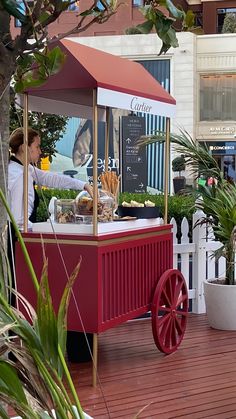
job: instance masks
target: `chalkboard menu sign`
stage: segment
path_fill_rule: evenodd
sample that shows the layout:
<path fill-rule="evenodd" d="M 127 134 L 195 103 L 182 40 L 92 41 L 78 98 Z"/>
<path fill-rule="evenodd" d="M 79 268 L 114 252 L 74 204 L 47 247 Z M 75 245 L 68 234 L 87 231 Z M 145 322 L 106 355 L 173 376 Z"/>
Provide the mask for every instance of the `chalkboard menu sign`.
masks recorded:
<path fill-rule="evenodd" d="M 146 152 L 145 148 L 140 148 L 136 145 L 136 141 L 140 136 L 145 134 L 145 118 L 137 116 L 123 116 L 121 120 L 122 126 L 122 169 L 122 191 L 140 193 L 146 192 L 147 184 Z"/>

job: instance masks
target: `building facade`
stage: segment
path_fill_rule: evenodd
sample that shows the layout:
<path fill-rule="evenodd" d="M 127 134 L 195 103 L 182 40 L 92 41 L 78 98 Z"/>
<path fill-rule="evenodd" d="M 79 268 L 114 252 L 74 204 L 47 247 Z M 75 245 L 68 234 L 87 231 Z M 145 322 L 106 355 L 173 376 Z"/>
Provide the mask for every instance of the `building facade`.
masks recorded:
<path fill-rule="evenodd" d="M 179 128 L 183 128 L 197 141 L 206 143 L 210 151 L 217 160 L 226 177 L 230 175 L 236 182 L 236 34 L 205 35 L 199 36 L 189 33 L 178 34 L 179 48 L 170 49 L 165 56 L 159 57 L 160 40 L 154 34 L 142 35 L 107 37 L 91 37 L 77 38 L 78 42 L 118 55 L 141 62 L 176 99 L 177 107 L 176 117 L 172 121 L 172 131 L 178 132 Z M 149 171 L 149 186 L 162 191 L 163 150 L 158 147 L 150 152 Z M 147 133 L 164 128 L 166 122 L 157 118 L 151 125 L 147 124 Z M 155 161 L 152 167 L 153 158 Z"/>
<path fill-rule="evenodd" d="M 189 9 L 193 10 L 196 16 L 196 25 L 202 28 L 204 34 L 214 34 L 221 33 L 225 15 L 231 13 L 236 13 L 236 0 L 174 0 L 174 2 L 178 7 L 180 6 L 186 11 Z M 143 16 L 139 10 L 139 6 L 143 6 L 144 0 L 126 0 L 124 3 L 122 0 L 118 0 L 118 4 L 120 3 L 116 14 L 103 24 L 94 24 L 81 33 L 81 36 L 103 36 L 120 35 L 124 34 L 126 29 L 130 27 L 135 26 L 143 22 Z M 54 23 L 50 24 L 48 28 L 49 36 L 55 36 L 61 33 L 65 33 L 75 27 L 78 21 L 78 13 L 82 12 L 88 8 L 91 4 L 88 0 L 81 0 L 71 5 L 68 10 L 61 15 Z M 11 28 L 13 35 L 16 35 L 19 31 L 20 22 L 15 18 L 11 23 Z M 24 4 L 21 0 L 18 2 Z"/>

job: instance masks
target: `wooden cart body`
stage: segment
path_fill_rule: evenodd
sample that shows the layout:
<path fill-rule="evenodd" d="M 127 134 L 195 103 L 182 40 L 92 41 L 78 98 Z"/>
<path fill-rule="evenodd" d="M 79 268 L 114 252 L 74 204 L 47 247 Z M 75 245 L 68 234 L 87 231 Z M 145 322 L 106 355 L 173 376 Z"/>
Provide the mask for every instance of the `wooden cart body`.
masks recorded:
<path fill-rule="evenodd" d="M 72 234 L 57 234 L 56 240 L 53 234 L 44 234 L 43 239 L 45 254 L 49 261 L 48 270 L 50 285 L 55 308 L 57 308 L 67 281 L 67 273 L 71 273 L 82 255 L 81 268 L 73 289 L 75 297 L 71 299 L 68 316 L 68 330 L 79 331 L 85 331 L 91 333 L 100 333 L 114 326 L 143 314 L 150 310 L 154 294 L 158 280 L 165 271 L 172 268 L 173 258 L 172 248 L 173 250 L 171 225 L 158 226 L 103 235 L 97 237 Z M 36 301 L 35 290 L 24 262 L 19 245 L 17 245 L 16 259 L 18 291 L 23 294 L 34 306 Z M 43 249 L 40 235 L 35 233 L 25 233 L 24 240 L 34 267 L 39 278 L 43 267 Z M 66 269 L 62 267 L 61 253 L 65 262 Z"/>

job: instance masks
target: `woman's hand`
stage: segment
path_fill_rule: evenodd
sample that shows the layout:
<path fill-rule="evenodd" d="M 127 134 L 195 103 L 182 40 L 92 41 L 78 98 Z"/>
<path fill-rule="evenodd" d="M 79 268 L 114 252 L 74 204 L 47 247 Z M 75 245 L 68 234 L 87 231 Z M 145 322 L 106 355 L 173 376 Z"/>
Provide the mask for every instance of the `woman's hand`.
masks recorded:
<path fill-rule="evenodd" d="M 87 183 L 84 185 L 84 190 L 86 190 L 89 194 L 92 198 L 93 196 L 93 186 L 91 184 Z"/>

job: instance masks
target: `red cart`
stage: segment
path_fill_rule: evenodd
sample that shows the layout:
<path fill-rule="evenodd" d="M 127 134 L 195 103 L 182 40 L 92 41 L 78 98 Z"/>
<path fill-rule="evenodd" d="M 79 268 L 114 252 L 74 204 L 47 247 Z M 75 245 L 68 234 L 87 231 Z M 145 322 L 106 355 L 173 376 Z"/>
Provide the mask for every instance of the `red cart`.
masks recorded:
<path fill-rule="evenodd" d="M 169 118 L 172 114 L 176 101 L 138 64 L 68 41 L 62 41 L 61 46 L 67 55 L 67 63 L 59 74 L 53 77 L 42 87 L 28 92 L 25 97 L 25 105 L 34 109 L 47 111 L 60 112 L 65 108 L 65 101 L 70 102 L 64 113 L 71 114 L 78 111 L 78 103 L 84 104 L 88 93 L 93 93 L 93 110 L 94 132 L 93 144 L 94 164 L 93 170 L 94 190 L 94 204 L 97 205 L 97 120 L 104 106 L 115 106 L 114 102 L 119 98 L 119 107 L 130 109 L 141 100 L 145 104 L 144 111 L 167 116 L 167 128 L 165 162 L 165 225 L 159 225 L 157 219 L 147 220 L 125 221 L 121 223 L 112 222 L 102 226 L 98 224 L 96 210 L 93 215 L 93 226 L 91 232 L 81 231 L 79 226 L 67 225 L 50 230 L 49 223 L 44 223 L 32 232 L 27 232 L 27 216 L 25 231 L 23 236 L 37 274 L 40 276 L 43 263 L 43 252 L 41 238 L 43 232 L 44 251 L 49 260 L 49 275 L 53 299 L 56 309 L 66 282 L 66 280 L 82 255 L 82 264 L 78 279 L 74 287 L 74 298 L 71 302 L 68 315 L 68 330 L 81 331 L 94 334 L 94 343 L 93 347 L 94 365 L 93 383 L 96 384 L 97 348 L 97 338 L 98 334 L 125 321 L 135 318 L 149 311 L 152 311 L 152 327 L 155 343 L 162 352 L 169 354 L 176 350 L 184 337 L 188 308 L 188 299 L 187 288 L 182 274 L 173 268 L 173 244 L 171 226 L 167 224 L 167 209 L 169 150 Z M 18 290 L 34 304 L 35 296 L 33 286 L 24 266 L 24 261 L 18 245 L 16 259 Z M 105 151 L 106 168 L 108 157 L 108 145 Z M 131 101 L 127 104 L 127 96 L 131 96 Z M 82 81 L 77 76 L 80 69 Z M 112 78 L 109 70 L 113 65 Z M 87 74 L 83 73 L 87 64 Z M 76 57 L 78 66 L 74 65 Z M 135 80 L 134 74 L 140 79 Z M 98 66 L 94 65 L 95 60 Z"/>

